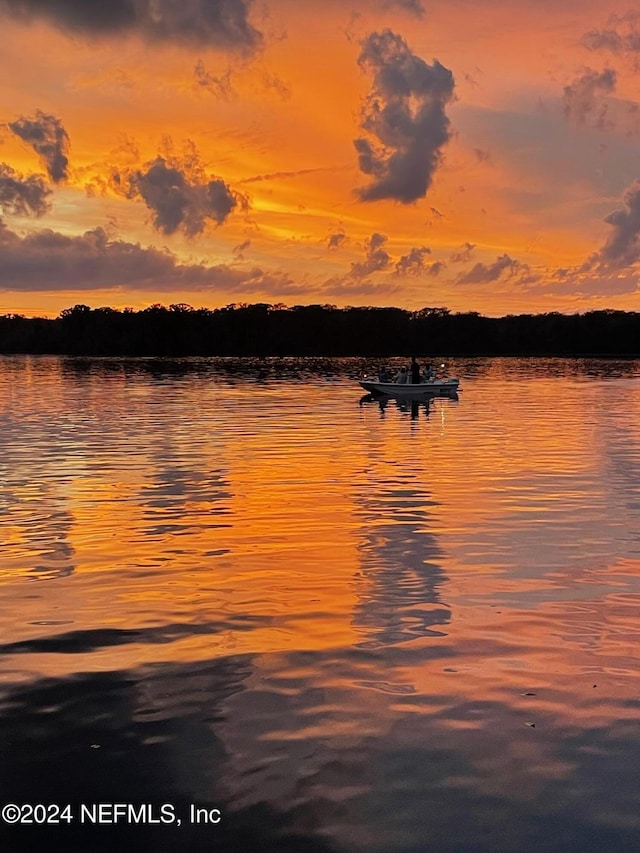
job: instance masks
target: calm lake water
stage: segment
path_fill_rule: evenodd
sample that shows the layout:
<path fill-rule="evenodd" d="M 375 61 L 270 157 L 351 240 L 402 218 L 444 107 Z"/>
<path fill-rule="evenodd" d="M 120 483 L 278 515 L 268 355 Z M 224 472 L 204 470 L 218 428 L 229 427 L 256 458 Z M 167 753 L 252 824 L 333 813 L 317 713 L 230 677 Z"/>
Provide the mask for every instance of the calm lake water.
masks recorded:
<path fill-rule="evenodd" d="M 101 360 L 7 357 L 0 359 L 0 798 L 3 803 L 71 805 L 71 820 L 45 827 L 0 825 L 1 850 L 310 851 L 317 853 L 459 853 L 627 851 L 640 850 L 640 361 L 485 359 L 450 361 L 446 371 L 462 377 L 460 397 L 411 406 L 364 400 L 355 379 L 377 363 L 361 361 Z M 147 823 L 128 823 L 107 809 L 100 824 L 80 814 L 80 804 L 147 804 Z M 192 823 L 190 804 L 221 822 Z"/>

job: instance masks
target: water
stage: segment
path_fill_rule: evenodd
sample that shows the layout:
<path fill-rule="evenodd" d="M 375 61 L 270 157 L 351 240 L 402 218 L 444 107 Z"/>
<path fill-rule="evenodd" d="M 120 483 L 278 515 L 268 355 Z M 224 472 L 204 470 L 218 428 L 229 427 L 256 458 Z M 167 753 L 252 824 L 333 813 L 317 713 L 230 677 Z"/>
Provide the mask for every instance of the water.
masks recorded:
<path fill-rule="evenodd" d="M 0 799 L 6 803 L 71 804 L 71 820 L 45 827 L 0 825 L 1 849 L 136 850 L 492 853 L 524 851 L 618 851 L 640 849 L 640 361 L 458 360 L 446 368 L 463 379 L 459 399 L 384 406 L 364 399 L 354 379 L 373 364 L 360 361 L 97 360 L 8 357 L 0 359 Z M 168 803 L 173 823 L 132 823 L 105 812 L 102 824 L 80 819 L 80 804 L 147 803 L 152 818 Z M 191 823 L 190 805 L 222 813 L 220 823 Z"/>

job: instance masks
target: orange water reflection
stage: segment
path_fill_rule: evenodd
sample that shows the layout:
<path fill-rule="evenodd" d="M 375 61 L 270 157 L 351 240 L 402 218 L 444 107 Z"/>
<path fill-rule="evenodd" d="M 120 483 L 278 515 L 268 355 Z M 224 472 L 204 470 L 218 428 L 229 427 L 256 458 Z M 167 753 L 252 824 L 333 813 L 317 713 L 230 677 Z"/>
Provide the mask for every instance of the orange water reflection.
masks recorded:
<path fill-rule="evenodd" d="M 185 727 L 194 713 L 225 747 L 223 792 L 238 812 L 267 801 L 282 812 L 299 807 L 305 831 L 333 839 L 347 849 L 408 850 L 422 838 L 421 802 L 432 802 L 431 827 L 444 850 L 474 850 L 479 828 L 458 825 L 456 810 L 468 808 L 490 828 L 497 802 L 505 812 L 498 849 L 519 849 L 514 820 L 533 820 L 533 803 L 551 824 L 559 815 L 571 823 L 575 847 L 583 825 L 609 832 L 636 831 L 640 789 L 629 786 L 630 762 L 616 760 L 622 748 L 637 757 L 640 522 L 638 494 L 640 375 L 567 371 L 562 364 L 470 363 L 459 401 L 437 399 L 416 419 L 400 406 L 362 405 L 354 382 L 307 372 L 300 363 L 289 377 L 232 376 L 214 364 L 193 370 L 108 371 L 99 363 L 76 374 L 56 360 L 11 360 L 0 367 L 4 451 L 0 466 L 4 530 L 1 573 L 2 678 L 6 695 L 51 680 L 127 673 L 135 687 L 128 724 L 131 734 L 151 715 Z M 214 696 L 228 668 L 241 664 L 242 676 L 223 700 Z M 212 785 L 211 770 L 199 769 L 194 787 Z M 616 799 L 611 792 L 611 777 L 628 792 Z M 540 849 L 553 849 L 551 828 Z"/>

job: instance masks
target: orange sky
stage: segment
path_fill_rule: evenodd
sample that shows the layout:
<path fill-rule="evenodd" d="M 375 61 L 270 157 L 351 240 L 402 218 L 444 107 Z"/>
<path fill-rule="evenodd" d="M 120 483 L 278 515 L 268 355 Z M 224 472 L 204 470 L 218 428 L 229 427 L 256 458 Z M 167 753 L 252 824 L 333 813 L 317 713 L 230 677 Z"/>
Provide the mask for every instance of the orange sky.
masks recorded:
<path fill-rule="evenodd" d="M 331 303 L 341 305 L 443 306 L 497 315 L 516 312 L 579 311 L 608 307 L 637 310 L 637 265 L 640 260 L 640 195 L 637 156 L 640 116 L 635 80 L 640 40 L 640 15 L 587 0 L 557 4 L 539 0 L 468 2 L 402 0 L 296 3 L 291 0 L 197 0 L 119 1 L 88 13 L 86 2 L 0 0 L 4 47 L 0 60 L 0 208 L 0 313 L 55 314 L 74 304 L 144 307 L 155 302 L 214 307 L 233 302 Z"/>

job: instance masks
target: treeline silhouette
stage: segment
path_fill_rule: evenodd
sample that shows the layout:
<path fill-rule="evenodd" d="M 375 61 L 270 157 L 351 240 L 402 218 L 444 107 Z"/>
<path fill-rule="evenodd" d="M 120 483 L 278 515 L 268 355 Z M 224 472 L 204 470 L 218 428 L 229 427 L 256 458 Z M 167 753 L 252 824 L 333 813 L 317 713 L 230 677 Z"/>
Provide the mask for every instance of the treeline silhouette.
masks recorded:
<path fill-rule="evenodd" d="M 602 310 L 570 315 L 555 313 L 510 315 L 492 319 L 476 312 L 452 313 L 447 309 L 428 307 L 415 311 L 391 307 L 336 307 L 332 305 L 232 304 L 219 309 L 195 308 L 183 303 L 166 306 L 156 304 L 139 311 L 79 305 L 63 310 L 56 319 L 30 318 L 14 314 L 0 316 L 0 353 L 21 353 L 82 355 L 171 356 L 352 356 L 429 355 L 613 355 L 630 356 L 640 354 L 640 313 Z"/>

